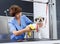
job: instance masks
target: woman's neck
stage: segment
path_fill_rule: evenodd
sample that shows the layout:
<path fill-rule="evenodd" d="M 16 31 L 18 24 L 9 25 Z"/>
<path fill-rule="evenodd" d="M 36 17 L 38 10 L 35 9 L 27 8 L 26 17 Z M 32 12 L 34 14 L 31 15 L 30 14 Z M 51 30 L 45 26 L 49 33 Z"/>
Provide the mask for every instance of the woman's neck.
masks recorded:
<path fill-rule="evenodd" d="M 18 24 L 19 26 L 21 22 L 20 21 L 21 13 L 17 13 L 19 14 L 16 14 L 15 18 L 16 18 Z"/>
<path fill-rule="evenodd" d="M 16 20 L 20 20 L 20 18 L 16 18 Z"/>
<path fill-rule="evenodd" d="M 20 22 L 21 24 L 20 19 L 21 18 L 18 18 L 17 21 L 18 25 L 21 25 Z"/>
<path fill-rule="evenodd" d="M 19 13 L 17 13 L 15 17 L 17 20 L 20 20 L 21 14 Z"/>

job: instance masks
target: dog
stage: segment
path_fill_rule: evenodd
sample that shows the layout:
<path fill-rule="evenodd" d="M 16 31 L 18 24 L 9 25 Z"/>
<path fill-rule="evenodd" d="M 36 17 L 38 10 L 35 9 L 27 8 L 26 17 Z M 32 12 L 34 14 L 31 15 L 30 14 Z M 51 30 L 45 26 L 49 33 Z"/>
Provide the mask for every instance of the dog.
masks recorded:
<path fill-rule="evenodd" d="M 32 25 L 35 27 L 36 31 L 34 31 L 34 38 L 46 39 L 49 39 L 49 33 L 47 28 L 46 27 L 45 21 L 46 21 L 44 17 L 37 17 L 39 18 L 35 18 L 35 23 Z M 40 23 L 43 23 L 42 27 L 40 27 Z M 38 24 L 38 29 L 36 25 Z"/>
<path fill-rule="evenodd" d="M 34 23 L 29 25 L 28 25 L 32 31 L 33 32 L 28 32 L 27 34 L 27 38 L 31 38 L 35 37 L 33 38 L 45 39 L 49 39 L 49 32 L 47 28 L 44 26 L 46 26 L 45 22 L 45 18 L 40 16 L 41 17 L 38 17 L 34 19 Z M 40 27 L 40 23 L 44 24 Z M 34 31 L 34 35 L 33 33 Z"/>
<path fill-rule="evenodd" d="M 44 21 L 44 17 L 37 17 L 39 18 L 35 18 L 35 22 L 34 23 L 29 25 L 30 29 L 33 31 L 39 32 L 37 31 L 39 31 L 39 27 L 40 23 L 43 23 Z M 32 35 L 32 32 L 28 32 L 28 37 L 29 39 Z"/>

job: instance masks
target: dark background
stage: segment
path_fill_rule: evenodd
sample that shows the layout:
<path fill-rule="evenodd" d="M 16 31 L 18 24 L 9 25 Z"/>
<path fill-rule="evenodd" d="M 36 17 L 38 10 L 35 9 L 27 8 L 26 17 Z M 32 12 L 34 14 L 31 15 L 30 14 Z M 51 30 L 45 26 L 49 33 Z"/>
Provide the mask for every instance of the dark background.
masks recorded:
<path fill-rule="evenodd" d="M 21 6 L 23 10 L 23 12 L 33 13 L 33 4 L 34 3 L 25 1 L 17 0 L 0 0 L 0 15 L 5 16 L 5 15 L 4 11 L 10 7 L 12 5 L 16 5 L 14 4 Z"/>
<path fill-rule="evenodd" d="M 57 31 L 58 39 L 60 39 L 60 0 L 56 0 L 56 10 L 57 22 Z"/>

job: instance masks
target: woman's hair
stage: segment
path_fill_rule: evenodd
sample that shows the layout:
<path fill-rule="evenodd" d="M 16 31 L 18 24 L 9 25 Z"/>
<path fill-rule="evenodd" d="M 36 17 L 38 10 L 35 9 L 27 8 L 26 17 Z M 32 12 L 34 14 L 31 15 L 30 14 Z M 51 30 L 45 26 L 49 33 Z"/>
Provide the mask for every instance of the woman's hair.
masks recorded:
<path fill-rule="evenodd" d="M 11 11 L 10 15 L 13 16 L 14 16 L 18 13 L 22 12 L 22 8 L 17 5 L 12 5 L 9 9 L 10 13 Z"/>

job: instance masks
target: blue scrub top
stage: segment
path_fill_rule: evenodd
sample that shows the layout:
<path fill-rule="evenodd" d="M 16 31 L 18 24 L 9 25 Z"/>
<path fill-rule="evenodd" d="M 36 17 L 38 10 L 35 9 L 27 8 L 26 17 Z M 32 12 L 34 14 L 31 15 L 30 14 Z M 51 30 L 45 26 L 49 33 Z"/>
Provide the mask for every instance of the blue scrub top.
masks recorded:
<path fill-rule="evenodd" d="M 13 41 L 18 40 L 23 40 L 25 35 L 25 33 L 22 34 L 18 36 L 16 36 L 12 33 L 15 29 L 16 31 L 24 29 L 26 26 L 34 22 L 31 21 L 31 20 L 24 15 L 23 15 L 20 17 L 21 25 L 19 26 L 16 19 L 15 20 L 15 16 L 10 22 L 9 20 L 8 24 L 10 28 L 10 32 L 11 36 L 10 35 L 11 40 L 15 40 Z"/>

